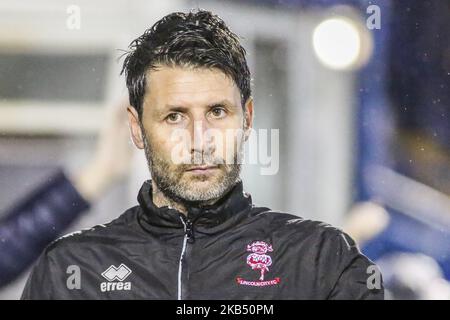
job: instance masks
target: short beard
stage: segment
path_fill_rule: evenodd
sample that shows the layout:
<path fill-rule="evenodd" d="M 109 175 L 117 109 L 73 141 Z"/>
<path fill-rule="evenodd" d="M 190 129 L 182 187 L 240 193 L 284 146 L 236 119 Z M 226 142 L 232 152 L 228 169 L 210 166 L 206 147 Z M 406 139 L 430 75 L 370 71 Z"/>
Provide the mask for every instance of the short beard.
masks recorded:
<path fill-rule="evenodd" d="M 243 147 L 243 143 L 240 143 L 240 150 L 234 155 L 234 164 L 225 164 L 223 160 L 219 166 L 225 169 L 226 174 L 219 182 L 206 190 L 200 190 L 188 183 L 181 180 L 183 174 L 190 165 L 182 164 L 177 166 L 178 170 L 174 170 L 166 160 L 158 156 L 154 149 L 148 141 L 145 130 L 141 127 L 143 134 L 144 149 L 149 169 L 153 180 L 158 188 L 166 198 L 176 203 L 191 206 L 201 206 L 211 204 L 224 196 L 229 191 L 240 181 L 241 165 L 237 159 L 242 159 Z M 214 160 L 209 158 L 204 161 L 209 160 Z"/>

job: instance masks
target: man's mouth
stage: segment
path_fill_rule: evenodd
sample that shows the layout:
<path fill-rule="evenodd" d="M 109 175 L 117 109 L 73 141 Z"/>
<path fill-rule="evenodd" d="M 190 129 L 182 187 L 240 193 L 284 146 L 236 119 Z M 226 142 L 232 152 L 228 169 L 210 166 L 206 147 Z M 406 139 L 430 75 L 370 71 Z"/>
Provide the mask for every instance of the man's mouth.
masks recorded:
<path fill-rule="evenodd" d="M 203 166 L 198 166 L 192 167 L 186 170 L 186 172 L 194 173 L 199 174 L 204 174 L 209 173 L 219 168 L 218 167 L 217 165 L 201 165 Z"/>

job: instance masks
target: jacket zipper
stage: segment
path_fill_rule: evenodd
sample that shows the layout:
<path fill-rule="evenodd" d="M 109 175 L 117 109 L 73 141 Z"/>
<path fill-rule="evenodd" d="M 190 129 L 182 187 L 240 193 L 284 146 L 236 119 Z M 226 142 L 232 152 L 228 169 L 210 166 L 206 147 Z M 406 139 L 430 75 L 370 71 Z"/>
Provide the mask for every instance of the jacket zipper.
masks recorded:
<path fill-rule="evenodd" d="M 186 258 L 186 253 L 189 240 L 193 239 L 192 222 L 188 219 L 185 220 L 184 218 L 180 216 L 180 218 L 183 224 L 184 228 L 184 234 L 181 254 L 180 255 L 178 273 L 178 279 L 177 298 L 178 300 L 182 300 L 183 296 L 182 297 L 183 289 L 183 272 L 185 271 L 183 268 L 183 262 Z"/>

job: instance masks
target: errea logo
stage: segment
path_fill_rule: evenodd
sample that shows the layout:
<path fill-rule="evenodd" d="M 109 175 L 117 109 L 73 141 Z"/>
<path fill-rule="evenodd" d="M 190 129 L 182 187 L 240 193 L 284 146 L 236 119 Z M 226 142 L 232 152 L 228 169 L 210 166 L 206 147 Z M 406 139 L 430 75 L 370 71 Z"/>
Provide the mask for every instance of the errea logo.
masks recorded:
<path fill-rule="evenodd" d="M 131 282 L 123 282 L 132 272 L 126 265 L 122 263 L 119 267 L 112 265 L 101 274 L 109 282 L 103 282 L 99 285 L 102 292 L 112 291 L 131 290 Z"/>
<path fill-rule="evenodd" d="M 119 280 L 120 281 L 124 281 L 129 275 L 132 271 L 124 264 L 120 264 L 118 268 L 113 265 L 112 265 L 105 271 L 101 274 L 103 277 L 109 281 Z"/>

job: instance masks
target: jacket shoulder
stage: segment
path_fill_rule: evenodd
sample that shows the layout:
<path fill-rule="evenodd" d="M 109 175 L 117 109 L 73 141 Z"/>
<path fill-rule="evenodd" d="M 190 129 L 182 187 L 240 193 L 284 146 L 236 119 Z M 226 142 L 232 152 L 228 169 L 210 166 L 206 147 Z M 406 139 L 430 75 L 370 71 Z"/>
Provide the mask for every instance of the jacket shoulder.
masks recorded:
<path fill-rule="evenodd" d="M 322 236 L 326 235 L 329 236 L 336 236 L 344 234 L 343 230 L 328 223 L 321 221 L 308 219 L 301 216 L 285 212 L 273 210 L 265 208 L 260 208 L 266 210 L 259 210 L 256 216 L 265 220 L 270 225 L 272 230 L 276 232 L 288 232 L 290 231 L 298 233 L 307 233 L 311 235 Z"/>
<path fill-rule="evenodd" d="M 129 230 L 130 226 L 135 221 L 138 209 L 138 205 L 127 210 L 121 215 L 108 223 L 96 225 L 92 227 L 69 233 L 58 238 L 49 244 L 45 250 L 44 254 L 49 254 L 62 249 L 67 249 L 71 247 L 86 244 L 90 245 L 95 244 L 107 243 L 112 241 L 123 233 Z"/>
<path fill-rule="evenodd" d="M 337 252 L 344 257 L 351 258 L 361 253 L 359 248 L 355 241 L 346 233 L 341 229 L 330 224 L 322 221 L 308 219 L 285 212 L 269 210 L 259 212 L 258 216 L 263 219 L 265 228 L 271 234 L 274 239 L 293 246 L 294 247 L 310 247 L 309 253 L 317 255 L 325 255 L 331 252 L 335 253 Z"/>
<path fill-rule="evenodd" d="M 332 299 L 384 299 L 384 292 L 380 270 L 371 260 L 362 253 L 353 239 L 342 230 L 325 222 L 306 219 L 288 213 L 268 210 L 259 213 L 267 223 L 266 228 L 270 229 L 272 239 L 277 242 L 278 247 L 290 248 L 293 256 L 301 257 L 297 264 L 308 264 L 308 270 L 314 270 L 318 278 L 322 279 L 319 292 L 323 293 L 323 298 Z M 370 287 L 367 283 L 375 278 L 377 286 Z"/>

